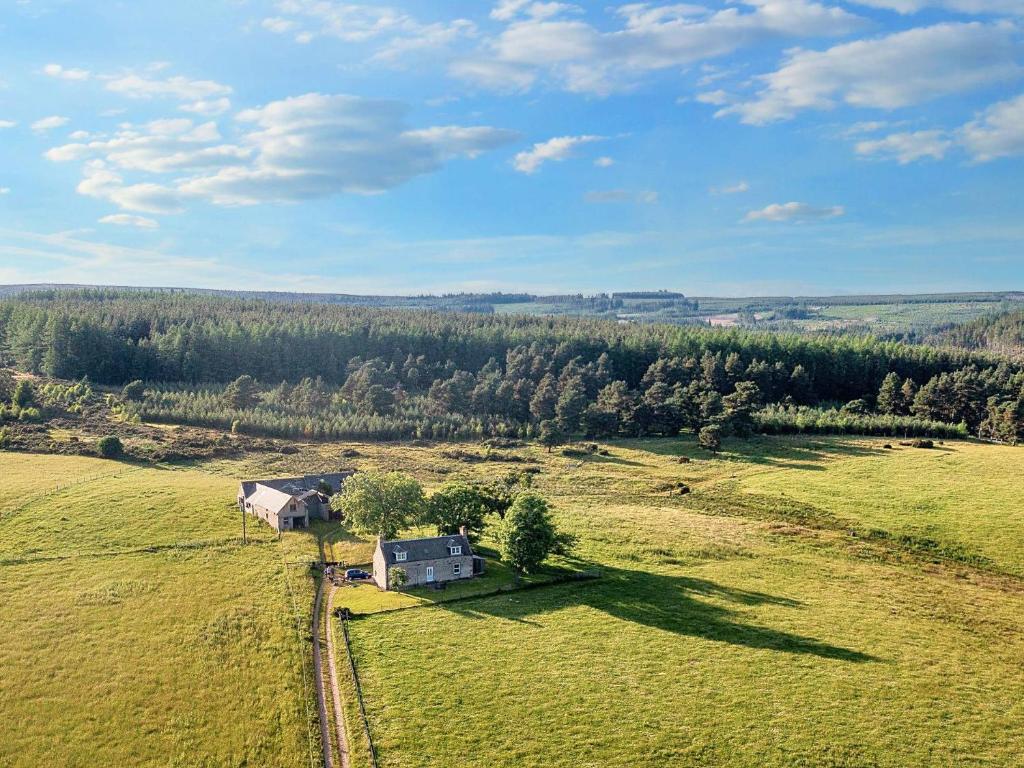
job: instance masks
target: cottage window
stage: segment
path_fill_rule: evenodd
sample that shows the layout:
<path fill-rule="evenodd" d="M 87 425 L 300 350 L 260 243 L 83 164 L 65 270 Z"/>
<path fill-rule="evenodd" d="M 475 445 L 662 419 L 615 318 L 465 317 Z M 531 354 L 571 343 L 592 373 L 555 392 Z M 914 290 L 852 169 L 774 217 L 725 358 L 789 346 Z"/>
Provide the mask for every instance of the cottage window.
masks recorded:
<path fill-rule="evenodd" d="M 461 545 L 450 545 L 449 548 L 451 556 L 461 555 L 462 551 Z"/>
<path fill-rule="evenodd" d="M 290 503 L 290 511 L 296 511 L 296 504 L 292 503 L 291 505 Z"/>
<path fill-rule="evenodd" d="M 407 560 L 407 552 L 401 551 L 396 550 L 394 553 L 396 562 L 403 562 Z"/>
<path fill-rule="evenodd" d="M 461 563 L 454 563 L 452 566 L 452 572 L 454 576 L 461 576 Z"/>

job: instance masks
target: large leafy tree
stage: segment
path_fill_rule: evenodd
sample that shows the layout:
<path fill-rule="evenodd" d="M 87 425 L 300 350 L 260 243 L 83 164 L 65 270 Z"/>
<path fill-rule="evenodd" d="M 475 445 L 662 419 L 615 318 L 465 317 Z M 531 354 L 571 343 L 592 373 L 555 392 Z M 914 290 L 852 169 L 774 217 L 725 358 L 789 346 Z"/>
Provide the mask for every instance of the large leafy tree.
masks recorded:
<path fill-rule="evenodd" d="M 506 515 L 496 526 L 495 533 L 501 557 L 517 574 L 535 572 L 549 555 L 559 547 L 559 537 L 551 517 L 548 503 L 541 497 L 533 493 L 524 493 L 519 495 Z"/>
<path fill-rule="evenodd" d="M 330 503 L 332 510 L 340 513 L 357 533 L 375 535 L 387 539 L 395 538 L 398 532 L 422 517 L 424 504 L 423 489 L 416 480 L 402 473 L 371 471 L 354 475 L 345 482 L 340 492 L 333 496 Z"/>
<path fill-rule="evenodd" d="M 424 521 L 435 526 L 439 536 L 458 533 L 461 527 L 465 526 L 472 540 L 477 540 L 486 526 L 485 518 L 490 511 L 490 500 L 483 488 L 456 481 L 447 483 L 431 495 L 424 508 Z"/>

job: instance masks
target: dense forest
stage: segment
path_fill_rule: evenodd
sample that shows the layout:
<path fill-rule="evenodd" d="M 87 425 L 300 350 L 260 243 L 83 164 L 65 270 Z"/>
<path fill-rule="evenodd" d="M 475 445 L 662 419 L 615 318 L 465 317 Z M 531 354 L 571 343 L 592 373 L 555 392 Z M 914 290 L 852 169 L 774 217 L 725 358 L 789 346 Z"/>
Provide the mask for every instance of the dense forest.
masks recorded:
<path fill-rule="evenodd" d="M 1024 356 L 1024 310 L 1018 309 L 988 316 L 955 326 L 934 337 L 931 341 L 974 350 L 986 350 L 1002 354 L 1019 357 Z"/>
<path fill-rule="evenodd" d="M 161 292 L 95 290 L 36 292 L 0 301 L 0 352 L 14 368 L 59 378 L 126 387 L 125 398 L 139 418 L 208 425 L 265 434 L 319 437 L 442 438 L 491 435 L 538 436 L 554 441 L 560 435 L 668 435 L 694 430 L 711 446 L 723 435 L 767 431 L 857 431 L 884 434 L 980 434 L 1014 441 L 1024 426 L 1024 375 L 1018 365 L 984 353 L 885 342 L 869 337 L 825 337 L 580 319 L 398 310 Z"/>

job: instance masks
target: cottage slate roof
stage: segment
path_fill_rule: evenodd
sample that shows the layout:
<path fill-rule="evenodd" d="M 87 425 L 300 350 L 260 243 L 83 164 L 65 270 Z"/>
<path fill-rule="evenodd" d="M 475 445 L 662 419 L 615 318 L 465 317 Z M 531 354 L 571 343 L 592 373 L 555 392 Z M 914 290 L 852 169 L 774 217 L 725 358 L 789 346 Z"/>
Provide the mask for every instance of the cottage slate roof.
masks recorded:
<path fill-rule="evenodd" d="M 309 475 L 298 477 L 278 478 L 263 480 L 245 480 L 240 482 L 240 495 L 247 500 L 251 500 L 251 496 L 256 492 L 258 486 L 264 486 L 298 496 L 317 488 L 318 484 L 322 481 L 330 485 L 334 492 L 338 491 L 345 480 L 352 475 L 353 471 L 338 472 Z"/>
<path fill-rule="evenodd" d="M 293 501 L 293 495 L 287 493 L 264 485 L 257 485 L 255 492 L 247 499 L 250 503 L 279 514 L 287 506 Z"/>
<path fill-rule="evenodd" d="M 396 547 L 407 552 L 407 558 L 403 563 L 431 560 L 445 559 L 453 557 L 450 553 L 449 545 L 462 546 L 461 554 L 454 557 L 472 556 L 473 552 L 469 541 L 464 535 L 454 535 L 408 540 L 382 540 L 379 544 L 388 566 L 400 563 L 395 558 Z"/>

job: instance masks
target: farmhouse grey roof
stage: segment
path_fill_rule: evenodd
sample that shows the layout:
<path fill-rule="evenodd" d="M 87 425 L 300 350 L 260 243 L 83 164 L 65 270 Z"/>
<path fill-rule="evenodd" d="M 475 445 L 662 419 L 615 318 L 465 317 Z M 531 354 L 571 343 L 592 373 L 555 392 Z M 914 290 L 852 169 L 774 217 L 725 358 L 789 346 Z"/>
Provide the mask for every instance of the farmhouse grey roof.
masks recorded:
<path fill-rule="evenodd" d="M 280 513 L 294 500 L 294 496 L 288 493 L 269 487 L 260 485 L 254 493 L 248 498 L 251 503 L 269 511 L 276 513 Z"/>
<path fill-rule="evenodd" d="M 450 551 L 450 546 L 461 547 L 461 553 L 455 556 L 472 556 L 471 546 L 466 536 L 457 534 L 453 535 L 409 540 L 382 540 L 379 545 L 389 566 L 401 562 L 412 562 L 445 559 L 453 556 Z M 407 552 L 406 560 L 398 561 L 395 555 L 396 550 Z"/>
<path fill-rule="evenodd" d="M 309 491 L 315 491 L 321 481 L 329 485 L 334 492 L 338 491 L 344 481 L 354 473 L 349 471 L 308 475 L 297 477 L 279 478 L 264 480 L 250 480 L 242 481 L 240 485 L 240 494 L 248 500 L 256 491 L 256 486 L 263 486 L 301 497 Z"/>

